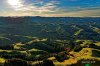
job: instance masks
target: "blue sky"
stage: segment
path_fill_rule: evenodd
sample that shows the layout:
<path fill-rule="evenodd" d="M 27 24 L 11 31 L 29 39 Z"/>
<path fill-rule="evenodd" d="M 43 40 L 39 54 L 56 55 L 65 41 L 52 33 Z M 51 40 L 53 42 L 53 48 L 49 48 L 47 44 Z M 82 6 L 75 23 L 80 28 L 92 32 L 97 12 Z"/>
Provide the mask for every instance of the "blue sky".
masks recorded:
<path fill-rule="evenodd" d="M 0 16 L 48 16 L 53 17 L 51 16 L 56 16 L 63 17 L 61 16 L 72 17 L 100 17 L 100 0 L 0 0 Z"/>

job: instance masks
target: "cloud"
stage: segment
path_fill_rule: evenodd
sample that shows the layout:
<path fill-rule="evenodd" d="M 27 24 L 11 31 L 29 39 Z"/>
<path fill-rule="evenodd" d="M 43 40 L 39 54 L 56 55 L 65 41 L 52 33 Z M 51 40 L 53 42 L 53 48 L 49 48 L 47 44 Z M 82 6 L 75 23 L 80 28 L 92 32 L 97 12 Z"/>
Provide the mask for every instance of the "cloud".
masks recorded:
<path fill-rule="evenodd" d="M 78 11 L 70 12 L 66 12 L 55 14 L 50 14 L 50 16 L 54 16 L 57 17 L 55 16 L 62 17 L 60 16 L 64 17 L 62 16 L 75 17 L 100 17 L 100 9 L 95 9 L 97 10 L 86 10 Z M 46 16 L 48 16 L 47 14 Z"/>
<path fill-rule="evenodd" d="M 45 2 L 45 0 L 33 0 L 32 2 L 28 2 L 27 0 L 27 2 L 24 0 L 20 0 L 21 2 L 21 7 L 15 8 L 17 9 L 11 10 L 6 12 L 6 9 L 3 13 L 2 11 L 2 14 L 0 12 L 0 15 L 3 15 L 3 14 L 7 16 L 7 15 L 10 16 L 8 15 L 13 16 L 60 16 L 58 17 L 63 16 L 68 16 L 79 17 L 83 17 L 88 16 L 86 17 L 91 16 L 100 16 L 100 6 L 91 7 L 93 6 L 89 7 L 91 6 L 87 7 L 77 6 L 59 6 L 59 5 L 64 3 L 60 2 L 60 0 L 50 0 Z M 69 1 L 79 1 L 77 0 L 66 0 Z M 11 8 L 10 6 L 9 8 Z"/>
<path fill-rule="evenodd" d="M 38 13 L 49 12 L 54 12 L 55 11 L 57 7 L 56 4 L 60 4 L 56 1 L 52 1 L 45 3 L 43 1 L 39 2 L 36 1 L 36 2 L 28 4 L 23 4 L 23 6 L 15 10 L 18 11 L 29 12 L 27 11 L 35 13 L 33 12 L 37 13 L 36 12 Z M 41 5 L 41 6 L 40 7 L 40 5 Z"/>
<path fill-rule="evenodd" d="M 0 15 L 3 16 L 3 15 L 6 16 L 10 16 L 8 15 L 13 16 L 42 16 L 53 17 L 51 16 L 56 17 L 65 17 L 63 16 L 68 17 L 100 17 L 100 9 L 95 9 L 97 10 L 85 10 L 79 11 L 69 12 L 65 12 L 51 13 L 43 13 L 45 14 L 41 13 L 42 14 L 37 13 L 25 12 L 19 12 L 15 13 L 17 12 L 7 13 L 9 12 L 1 13 Z"/>
<path fill-rule="evenodd" d="M 8 7 L 8 9 L 11 9 L 10 11 L 8 11 L 9 12 L 9 14 L 7 14 L 7 12 L 6 11 L 3 12 L 6 15 L 6 14 L 8 15 L 15 16 L 16 15 L 16 16 L 30 16 L 33 15 L 34 16 L 34 15 L 38 15 L 41 16 L 42 14 L 49 13 L 49 12 L 56 12 L 57 11 L 58 7 L 57 7 L 57 4 L 59 4 L 59 1 L 53 1 L 51 0 L 51 1 L 45 2 L 43 0 L 34 0 L 34 2 L 31 2 L 31 3 L 28 2 L 28 3 L 25 0 L 20 0 L 21 3 L 21 6 L 20 7 L 15 8 L 14 7 L 12 8 L 12 7 Z M 13 9 L 13 10 L 12 10 Z M 2 15 L 2 14 L 1 15 Z"/>

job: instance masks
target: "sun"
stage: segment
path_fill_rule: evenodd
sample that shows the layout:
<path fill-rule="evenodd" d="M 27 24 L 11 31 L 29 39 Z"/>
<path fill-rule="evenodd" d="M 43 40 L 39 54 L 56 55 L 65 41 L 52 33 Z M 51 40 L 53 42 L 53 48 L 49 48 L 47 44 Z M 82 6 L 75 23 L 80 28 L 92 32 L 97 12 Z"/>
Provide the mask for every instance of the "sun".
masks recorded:
<path fill-rule="evenodd" d="M 20 0 L 8 0 L 8 3 L 13 6 L 17 6 L 21 4 Z"/>
<path fill-rule="evenodd" d="M 8 0 L 8 4 L 12 6 L 11 7 L 15 9 L 16 10 L 20 9 L 21 6 L 22 8 L 22 1 L 20 0 Z"/>

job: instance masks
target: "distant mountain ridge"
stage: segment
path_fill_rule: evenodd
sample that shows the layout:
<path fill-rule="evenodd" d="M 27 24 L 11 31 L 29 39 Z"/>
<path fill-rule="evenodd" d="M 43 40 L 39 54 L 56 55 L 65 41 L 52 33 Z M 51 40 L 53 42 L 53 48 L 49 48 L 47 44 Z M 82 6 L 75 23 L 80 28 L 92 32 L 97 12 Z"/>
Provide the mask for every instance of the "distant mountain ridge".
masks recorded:
<path fill-rule="evenodd" d="M 1 22 L 5 21 L 3 22 L 9 21 L 7 22 L 11 21 L 16 22 L 22 22 L 26 21 L 30 22 L 28 21 L 37 22 L 46 22 L 44 21 L 53 22 L 69 22 L 67 21 L 74 22 L 87 22 L 85 21 L 90 22 L 99 22 L 100 21 L 100 17 L 44 17 L 36 16 L 38 17 L 33 16 L 35 17 L 25 16 L 27 17 L 0 17 L 0 22 Z"/>
<path fill-rule="evenodd" d="M 100 40 L 100 39 L 96 37 L 100 37 L 100 19 L 99 17 L 97 18 L 90 17 L 86 18 L 80 17 L 76 18 L 78 17 L 15 17 L 17 18 L 13 17 L 0 17 L 0 34 L 4 34 L 19 35 L 31 36 L 38 37 L 46 38 L 57 39 L 71 39 L 69 38 L 78 39 L 85 39 L 96 40 Z"/>

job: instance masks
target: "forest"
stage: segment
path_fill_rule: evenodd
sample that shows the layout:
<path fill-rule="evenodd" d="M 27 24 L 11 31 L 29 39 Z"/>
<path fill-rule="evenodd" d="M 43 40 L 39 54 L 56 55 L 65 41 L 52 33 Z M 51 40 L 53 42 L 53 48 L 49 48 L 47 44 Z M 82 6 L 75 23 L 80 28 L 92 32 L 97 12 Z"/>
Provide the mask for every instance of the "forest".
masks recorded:
<path fill-rule="evenodd" d="M 78 66 L 83 66 L 87 63 L 88 65 L 88 63 L 92 66 L 99 66 L 100 64 L 100 18 L 98 17 L 42 17 L 38 16 L 34 17 L 26 16 L 28 17 L 0 17 L 0 66 L 19 66 L 17 65 L 24 66 L 64 66 L 75 66 L 80 65 Z M 81 63 L 84 61 L 89 61 L 87 62 Z"/>

